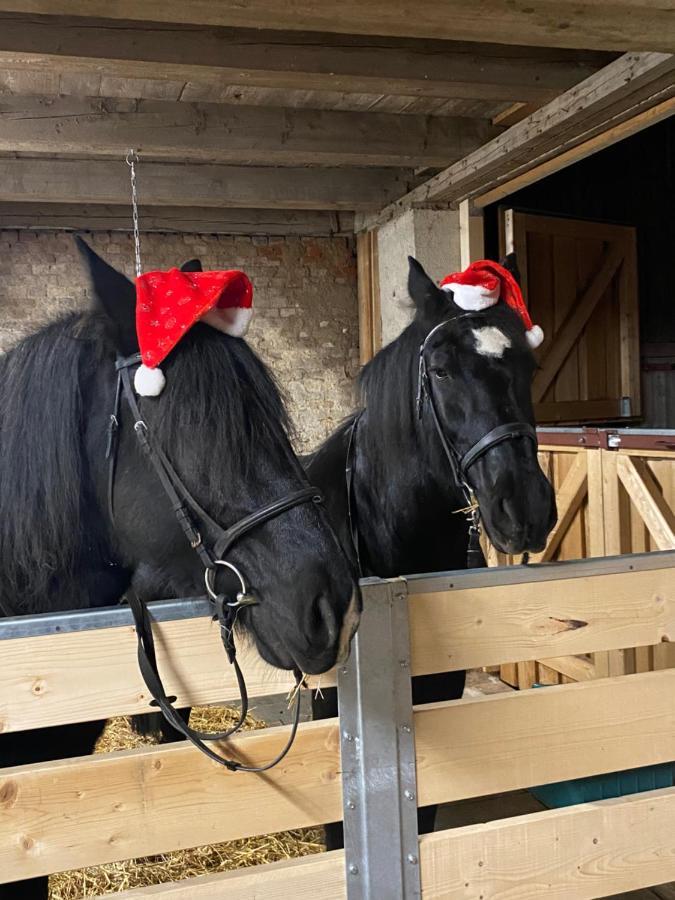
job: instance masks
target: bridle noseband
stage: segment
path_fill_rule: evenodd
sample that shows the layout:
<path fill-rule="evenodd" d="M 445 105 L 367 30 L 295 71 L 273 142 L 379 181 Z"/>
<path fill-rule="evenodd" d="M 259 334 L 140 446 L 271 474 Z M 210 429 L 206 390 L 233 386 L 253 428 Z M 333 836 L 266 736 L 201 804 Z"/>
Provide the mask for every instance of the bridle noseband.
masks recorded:
<path fill-rule="evenodd" d="M 483 564 L 479 541 L 480 535 L 480 511 L 470 479 L 469 471 L 475 462 L 496 446 L 506 441 L 520 437 L 525 437 L 532 441 L 536 449 L 538 444 L 536 430 L 528 423 L 520 421 L 511 422 L 499 425 L 487 432 L 462 455 L 444 432 L 436 407 L 428 371 L 426 353 L 430 340 L 442 329 L 462 319 L 476 316 L 475 312 L 461 314 L 438 324 L 426 335 L 419 348 L 418 379 L 416 402 L 417 417 L 421 419 L 427 404 L 430 410 L 433 422 L 452 473 L 464 496 L 467 506 L 461 511 L 466 513 L 469 524 L 468 567 L 472 568 Z"/>
<path fill-rule="evenodd" d="M 233 633 L 239 611 L 245 607 L 258 604 L 259 600 L 249 590 L 245 579 L 239 568 L 225 558 L 232 546 L 254 529 L 301 504 L 322 502 L 321 494 L 316 488 L 308 485 L 264 506 L 225 529 L 206 512 L 190 493 L 163 450 L 153 441 L 136 399 L 128 369 L 141 363 L 140 354 L 116 360 L 117 378 L 113 411 L 110 415 L 106 456 L 108 460 L 108 505 L 110 517 L 114 523 L 114 486 L 120 423 L 120 403 L 125 399 L 134 420 L 134 433 L 144 453 L 152 465 L 171 504 L 173 511 L 186 539 L 203 564 L 206 592 L 220 626 L 221 637 L 229 662 L 233 665 L 241 698 L 241 710 L 234 726 L 224 732 L 206 733 L 190 728 L 173 705 L 177 698 L 166 694 L 158 669 L 151 620 L 146 604 L 132 589 L 127 596 L 134 619 L 138 640 L 138 659 L 140 671 L 153 700 L 150 705 L 158 706 L 168 723 L 207 756 L 232 771 L 263 772 L 278 764 L 290 750 L 298 729 L 300 712 L 299 687 L 304 679 L 296 670 L 296 691 L 294 719 L 288 741 L 280 753 L 271 762 L 261 766 L 251 766 L 223 757 L 206 745 L 204 741 L 221 741 L 230 737 L 241 728 L 248 713 L 248 696 L 244 678 L 237 660 Z M 229 570 L 239 582 L 239 590 L 234 601 L 225 593 L 218 592 L 216 585 L 218 570 Z M 214 537 L 211 544 L 206 544 L 202 532 L 205 528 Z"/>

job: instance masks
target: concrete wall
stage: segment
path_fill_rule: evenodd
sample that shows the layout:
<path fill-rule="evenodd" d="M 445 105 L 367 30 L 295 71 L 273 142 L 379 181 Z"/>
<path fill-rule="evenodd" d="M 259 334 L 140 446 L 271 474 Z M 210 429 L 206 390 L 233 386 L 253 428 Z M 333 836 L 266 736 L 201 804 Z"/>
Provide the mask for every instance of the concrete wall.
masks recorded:
<path fill-rule="evenodd" d="M 378 240 L 379 271 L 381 299 L 383 345 L 389 343 L 409 324 L 414 312 L 407 290 L 408 256 L 412 255 L 423 265 L 431 278 L 437 282 L 447 274 L 461 268 L 460 259 L 459 213 L 455 210 L 436 210 L 417 209 L 408 211 L 382 226 L 379 231 Z"/>
<path fill-rule="evenodd" d="M 205 268 L 243 268 L 254 282 L 256 314 L 249 335 L 250 342 L 274 371 L 288 397 L 290 409 L 299 431 L 299 451 L 311 450 L 352 408 L 353 380 L 358 370 L 358 322 L 354 249 L 352 241 L 344 238 L 259 237 L 149 234 L 142 237 L 144 269 L 169 268 L 195 256 L 201 258 Z M 0 231 L 0 350 L 6 349 L 17 339 L 52 318 L 87 304 L 88 282 L 70 234 L 56 232 Z M 130 234 L 113 232 L 85 235 L 95 250 L 114 266 L 133 275 L 133 246 Z"/>

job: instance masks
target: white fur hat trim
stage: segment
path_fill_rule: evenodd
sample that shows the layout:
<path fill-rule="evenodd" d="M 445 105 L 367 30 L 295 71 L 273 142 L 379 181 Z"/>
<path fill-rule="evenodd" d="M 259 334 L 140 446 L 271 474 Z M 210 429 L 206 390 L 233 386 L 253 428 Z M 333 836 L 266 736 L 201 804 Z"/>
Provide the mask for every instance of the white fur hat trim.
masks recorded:
<path fill-rule="evenodd" d="M 162 393 L 166 383 L 165 376 L 160 368 L 151 368 L 142 363 L 136 371 L 134 378 L 134 387 L 138 396 L 149 397 L 155 397 Z"/>
<path fill-rule="evenodd" d="M 544 339 L 544 333 L 542 329 L 539 325 L 534 325 L 530 330 L 526 332 L 526 339 L 529 346 L 533 349 L 535 349 L 541 345 Z"/>
<path fill-rule="evenodd" d="M 497 304 L 500 294 L 500 288 L 499 284 L 495 289 L 490 290 L 481 285 L 469 285 L 451 282 L 442 285 L 441 289 L 447 292 L 452 292 L 454 302 L 462 309 L 469 311 L 479 311 Z"/>
<path fill-rule="evenodd" d="M 200 320 L 222 332 L 234 337 L 244 337 L 247 332 L 253 316 L 253 307 L 238 307 L 222 308 L 214 307 L 201 317 Z"/>

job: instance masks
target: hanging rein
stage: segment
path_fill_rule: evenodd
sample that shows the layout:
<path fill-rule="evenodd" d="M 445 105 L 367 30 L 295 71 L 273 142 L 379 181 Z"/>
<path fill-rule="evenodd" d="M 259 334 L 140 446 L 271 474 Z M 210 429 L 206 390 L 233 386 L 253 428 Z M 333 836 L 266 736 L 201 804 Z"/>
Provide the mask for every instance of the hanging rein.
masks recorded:
<path fill-rule="evenodd" d="M 114 523 L 114 492 L 118 442 L 121 419 L 120 410 L 122 398 L 126 401 L 134 422 L 134 432 L 141 448 L 153 467 L 168 498 L 185 538 L 204 566 L 205 587 L 228 659 L 234 668 L 241 700 L 241 708 L 236 724 L 226 731 L 206 733 L 190 728 L 173 705 L 177 698 L 168 696 L 159 673 L 150 616 L 146 604 L 133 590 L 126 596 L 135 621 L 138 643 L 138 663 L 144 682 L 153 699 L 150 704 L 158 707 L 169 724 L 208 757 L 232 771 L 263 772 L 278 764 L 288 753 L 297 733 L 300 711 L 299 689 L 303 680 L 300 672 L 296 671 L 295 707 L 291 731 L 284 749 L 270 762 L 261 766 L 251 766 L 223 757 L 208 746 L 205 741 L 223 741 L 241 729 L 248 712 L 248 696 L 245 681 L 237 659 L 233 634 L 238 613 L 242 608 L 258 604 L 258 599 L 249 590 L 241 571 L 225 558 L 229 550 L 252 530 L 301 504 L 310 502 L 320 504 L 323 499 L 316 488 L 308 485 L 256 510 L 226 529 L 222 528 L 201 506 L 190 493 L 164 452 L 154 441 L 136 400 L 129 369 L 141 363 L 140 353 L 116 361 L 117 378 L 113 411 L 110 416 L 106 455 L 108 462 L 108 505 L 110 517 Z M 240 588 L 234 599 L 227 592 L 218 592 L 216 587 L 218 568 L 230 570 L 237 579 Z M 214 539 L 210 545 L 204 541 L 202 530 L 207 530 Z"/>
<path fill-rule="evenodd" d="M 444 432 L 437 410 L 429 377 L 426 352 L 430 341 L 439 331 L 464 318 L 475 317 L 475 312 L 461 314 L 438 324 L 426 335 L 419 348 L 418 376 L 416 400 L 416 412 L 418 419 L 422 418 L 426 405 L 430 410 L 432 419 L 453 478 L 463 495 L 465 502 L 465 507 L 458 511 L 466 514 L 468 525 L 468 539 L 466 568 L 477 568 L 485 564 L 480 544 L 481 522 L 480 509 L 470 481 L 469 470 L 474 463 L 493 448 L 505 441 L 525 436 L 537 447 L 537 432 L 529 423 L 516 421 L 496 426 L 484 435 L 462 454 Z M 354 508 L 353 489 L 353 467 L 357 430 L 361 412 L 354 418 L 349 434 L 345 474 L 346 478 L 348 518 L 350 535 L 360 571 L 362 574 L 358 524 Z M 522 562 L 527 563 L 527 553 Z"/>

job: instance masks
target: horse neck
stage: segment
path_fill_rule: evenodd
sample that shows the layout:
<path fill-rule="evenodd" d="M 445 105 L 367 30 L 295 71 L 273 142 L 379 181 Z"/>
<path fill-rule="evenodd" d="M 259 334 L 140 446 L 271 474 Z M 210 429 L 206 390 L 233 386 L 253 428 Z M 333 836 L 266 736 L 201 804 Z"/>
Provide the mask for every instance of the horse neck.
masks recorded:
<path fill-rule="evenodd" d="M 390 577 L 404 573 L 436 571 L 464 567 L 466 560 L 467 524 L 463 517 L 451 513 L 463 505 L 462 496 L 452 477 L 447 461 L 441 457 L 436 435 L 419 423 L 414 436 L 405 437 L 366 408 L 359 419 L 355 438 L 354 457 L 353 510 L 358 525 L 364 565 L 369 574 Z"/>

